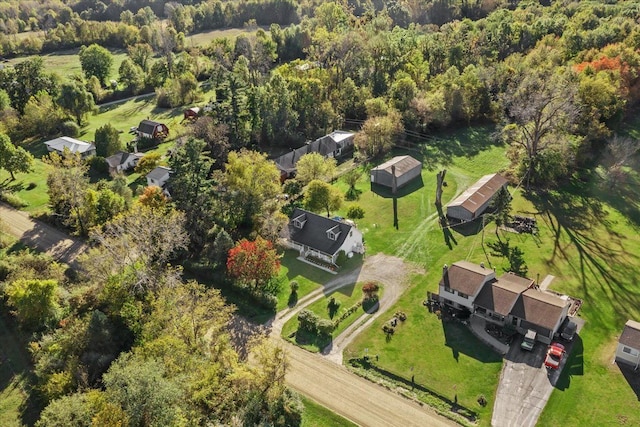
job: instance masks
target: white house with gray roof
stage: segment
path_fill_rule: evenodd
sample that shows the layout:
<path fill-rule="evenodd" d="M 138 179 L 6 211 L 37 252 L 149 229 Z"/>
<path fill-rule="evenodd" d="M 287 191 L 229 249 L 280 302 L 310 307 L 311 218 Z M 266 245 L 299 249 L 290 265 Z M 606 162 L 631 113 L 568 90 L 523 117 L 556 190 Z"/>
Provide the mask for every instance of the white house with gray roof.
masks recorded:
<path fill-rule="evenodd" d="M 338 254 L 343 251 L 347 254 L 351 252 L 364 253 L 364 249 L 362 233 L 351 223 L 329 218 L 301 209 L 295 209 L 290 219 L 288 230 L 289 232 L 286 242 L 290 248 L 298 250 L 302 258 L 313 257 L 335 265 Z"/>
<path fill-rule="evenodd" d="M 94 144 L 72 138 L 67 136 L 63 136 L 44 142 L 49 152 L 55 152 L 62 155 L 66 148 L 71 154 L 79 153 L 83 158 L 95 155 L 96 153 L 96 148 Z"/>
<path fill-rule="evenodd" d="M 632 320 L 628 320 L 618 341 L 618 344 L 616 352 L 616 361 L 625 363 L 637 369 L 640 367 L 640 322 Z"/>
<path fill-rule="evenodd" d="M 158 166 L 146 175 L 147 183 L 148 186 L 156 186 L 164 188 L 170 177 L 172 170 L 164 166 Z"/>

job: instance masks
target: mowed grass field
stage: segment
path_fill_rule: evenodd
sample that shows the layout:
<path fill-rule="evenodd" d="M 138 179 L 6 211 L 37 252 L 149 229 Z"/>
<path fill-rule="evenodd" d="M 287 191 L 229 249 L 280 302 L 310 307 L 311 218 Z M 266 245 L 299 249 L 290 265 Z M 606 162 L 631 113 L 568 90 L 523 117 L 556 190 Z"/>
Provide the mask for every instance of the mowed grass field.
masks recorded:
<path fill-rule="evenodd" d="M 8 65 L 15 65 L 28 59 L 35 57 L 39 57 L 43 59 L 45 71 L 55 73 L 65 81 L 74 75 L 82 75 L 82 71 L 79 56 L 78 57 L 79 48 L 76 48 L 43 55 L 37 55 L 15 58 L 8 60 Z M 122 62 L 127 56 L 126 50 L 122 49 L 109 49 L 113 57 L 113 63 L 111 67 L 110 79 L 118 80 L 118 70 Z"/>
<path fill-rule="evenodd" d="M 537 195 L 526 195 L 519 189 L 513 192 L 513 214 L 536 217 L 540 231 L 538 236 L 500 232 L 501 239 L 523 251 L 529 277 L 543 279 L 548 273 L 557 276 L 550 289 L 584 300 L 579 315 L 587 321 L 559 383 L 540 419 L 540 425 L 593 425 L 594 420 L 601 420 L 603 424 L 640 425 L 639 390 L 635 390 L 612 362 L 618 337 L 626 319 L 640 319 L 640 285 L 636 282 L 640 274 L 640 205 L 639 178 L 636 173 L 624 184 L 612 189 L 603 187 L 601 177 L 594 173 L 557 190 Z M 362 356 L 367 348 L 369 355 L 378 354 L 380 367 L 407 380 L 414 376 L 415 382 L 478 413 L 480 425 L 489 425 L 502 360 L 458 324 L 444 323 L 422 305 L 428 291 L 436 292 L 443 264 L 463 260 L 486 263 L 500 274 L 508 267 L 508 261 L 489 246 L 497 242 L 494 224 L 487 224 L 483 238 L 480 223 L 462 230 L 440 228 L 433 203 L 436 169 L 425 169 L 422 175 L 424 186 L 396 201 L 398 216 L 396 229 L 393 218 L 393 200 L 373 193 L 365 175 L 357 187 L 362 191 L 357 203 L 365 209 L 366 217 L 357 223 L 363 229 L 368 255 L 380 252 L 400 256 L 424 268 L 425 274 L 413 276 L 411 288 L 390 311 L 401 310 L 408 314 L 407 320 L 388 341 L 381 329 L 385 319 L 381 317 L 345 351 L 345 359 Z M 458 141 L 458 151 L 434 160 L 445 160 L 447 172 L 444 205 L 483 174 L 498 171 L 507 164 L 502 147 L 476 143 L 483 129 L 462 131 L 449 137 L 452 142 Z M 489 404 L 484 408 L 476 401 L 481 394 L 487 398 Z M 422 158 L 428 168 L 431 162 Z M 487 128 L 485 138 L 491 139 Z"/>

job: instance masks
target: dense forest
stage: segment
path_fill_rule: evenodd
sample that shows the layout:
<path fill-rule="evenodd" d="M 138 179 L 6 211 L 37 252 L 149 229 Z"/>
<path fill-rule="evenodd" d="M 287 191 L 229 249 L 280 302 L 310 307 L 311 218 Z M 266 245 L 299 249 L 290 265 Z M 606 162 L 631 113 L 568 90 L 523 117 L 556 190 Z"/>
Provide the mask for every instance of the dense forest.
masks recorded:
<path fill-rule="evenodd" d="M 24 333 L 31 337 L 37 398 L 44 409 L 37 425 L 298 425 L 302 408 L 298 396 L 283 385 L 285 361 L 281 350 L 261 341 L 238 347 L 225 327 L 233 314 L 217 290 L 183 278 L 182 263 L 203 265 L 208 274 L 246 294 L 251 302 L 274 310 L 278 265 L 274 244 L 293 206 L 319 204 L 301 195 L 304 180 L 279 183 L 279 172 L 264 152 L 294 146 L 343 126 L 358 127 L 356 160 L 380 157 L 401 141 L 419 141 L 438 130 L 477 124 L 495 124 L 495 138 L 507 145 L 512 180 L 537 188 L 551 187 L 588 169 L 604 157 L 612 186 L 637 147 L 614 132 L 640 101 L 640 5 L 634 1 L 607 2 L 583 1 L 416 0 L 327 2 L 283 0 L 221 1 L 68 0 L 0 1 L 0 54 L 6 57 L 78 48 L 83 75 L 58 76 L 36 56 L 0 69 L 0 167 L 15 175 L 29 170 L 33 161 L 24 144 L 62 134 L 76 137 L 100 102 L 155 91 L 157 107 L 170 108 L 206 101 L 211 110 L 181 134 L 168 164 L 174 172 L 171 201 L 155 187 L 135 195 L 122 177 L 92 183 L 88 172 L 104 163 L 103 158 L 125 147 L 108 124 L 95 133 L 99 157 L 87 163 L 79 157 L 50 155 L 47 185 L 52 220 L 89 239 L 92 247 L 75 273 L 42 256 L 23 253 L 0 260 L 4 304 L 11 309 Z M 256 30 L 233 39 L 219 38 L 205 46 L 189 46 L 185 36 L 204 30 L 245 26 Z M 112 53 L 106 48 L 127 50 L 127 57 L 111 82 Z M 201 82 L 215 89 L 214 98 L 202 100 Z M 139 169 L 147 172 L 159 163 L 149 156 Z M 250 260 L 269 260 L 258 268 Z"/>

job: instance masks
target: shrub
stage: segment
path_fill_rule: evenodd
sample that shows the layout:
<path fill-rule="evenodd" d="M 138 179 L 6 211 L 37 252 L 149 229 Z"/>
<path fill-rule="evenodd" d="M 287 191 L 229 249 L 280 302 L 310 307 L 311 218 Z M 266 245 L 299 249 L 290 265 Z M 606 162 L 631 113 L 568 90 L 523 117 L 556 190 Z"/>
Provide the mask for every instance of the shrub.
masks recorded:
<path fill-rule="evenodd" d="M 346 214 L 347 218 L 354 220 L 363 218 L 365 214 L 365 213 L 364 209 L 357 205 L 351 205 L 348 209 Z"/>
<path fill-rule="evenodd" d="M 320 335 L 327 336 L 331 335 L 331 334 L 334 330 L 334 323 L 329 320 L 325 319 L 321 319 L 317 322 L 316 326 L 317 330 Z"/>
<path fill-rule="evenodd" d="M 106 162 L 104 157 L 96 156 L 92 156 L 89 160 L 90 173 L 95 174 L 108 174 L 109 167 Z"/>
<path fill-rule="evenodd" d="M 390 335 L 394 334 L 395 330 L 392 326 L 388 324 L 384 324 L 382 328 L 383 332 L 388 335 Z"/>
<path fill-rule="evenodd" d="M 316 333 L 317 331 L 318 316 L 310 310 L 302 309 L 298 315 L 299 329 L 306 331 L 310 333 Z"/>
<path fill-rule="evenodd" d="M 297 293 L 297 292 L 299 288 L 299 284 L 297 281 L 293 280 L 294 281 L 291 281 L 289 285 L 291 290 L 292 295 L 293 294 Z"/>
<path fill-rule="evenodd" d="M 343 266 L 346 262 L 348 258 L 344 250 L 340 250 L 336 259 L 336 264 L 339 266 Z"/>
<path fill-rule="evenodd" d="M 368 282 L 364 284 L 363 283 L 362 290 L 365 296 L 365 299 L 370 299 L 376 297 L 376 295 L 379 290 L 379 285 L 375 282 Z"/>
<path fill-rule="evenodd" d="M 23 208 L 28 206 L 28 203 L 21 198 L 17 195 L 11 192 L 2 191 L 0 194 L 0 200 L 4 202 L 17 209 Z"/>
<path fill-rule="evenodd" d="M 73 137 L 74 138 L 79 136 L 80 132 L 80 128 L 78 124 L 73 121 L 66 121 L 61 124 L 60 125 L 60 132 L 65 136 Z"/>
<path fill-rule="evenodd" d="M 401 321 L 403 321 L 404 322 L 407 318 L 407 314 L 401 311 L 397 311 L 396 313 L 395 311 L 394 317 L 395 317 Z"/>
<path fill-rule="evenodd" d="M 26 190 L 31 190 L 37 187 L 37 184 L 34 182 L 30 182 L 26 188 Z"/>

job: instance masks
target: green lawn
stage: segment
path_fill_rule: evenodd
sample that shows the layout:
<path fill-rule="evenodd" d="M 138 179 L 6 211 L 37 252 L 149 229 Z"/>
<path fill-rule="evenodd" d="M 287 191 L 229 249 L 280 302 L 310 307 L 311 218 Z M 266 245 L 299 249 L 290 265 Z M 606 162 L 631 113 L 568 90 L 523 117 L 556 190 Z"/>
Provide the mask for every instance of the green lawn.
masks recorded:
<path fill-rule="evenodd" d="M 363 299 L 362 287 L 362 283 L 358 283 L 342 287 L 337 290 L 325 295 L 326 296 L 309 305 L 306 309 L 311 311 L 317 315 L 320 319 L 334 320 L 341 317 L 351 307 Z M 297 317 L 293 317 L 283 326 L 282 337 L 301 347 L 313 352 L 319 352 L 330 342 L 324 339 L 320 341 L 316 340 L 312 342 L 298 342 L 296 337 L 289 338 L 289 336 L 294 334 L 298 328 L 298 322 Z M 365 309 L 361 305 L 357 310 L 341 322 L 331 335 L 335 338 L 365 314 Z M 335 301 L 339 303 L 338 309 L 332 312 L 329 309 L 328 305 L 331 298 L 335 298 Z M 380 286 L 379 296 L 381 297 L 384 289 Z"/>
<path fill-rule="evenodd" d="M 281 268 L 278 280 L 281 284 L 279 289 L 277 311 L 280 311 L 289 306 L 293 307 L 298 300 L 324 284 L 336 276 L 332 274 L 303 262 L 297 260 L 298 253 L 293 250 L 286 250 L 281 259 Z M 290 282 L 296 280 L 300 286 L 297 292 L 297 298 L 291 295 L 290 286 Z"/>
<path fill-rule="evenodd" d="M 537 217 L 540 232 L 538 236 L 501 233 L 501 239 L 523 250 L 529 277 L 542 279 L 549 273 L 557 277 L 550 288 L 585 300 L 580 314 L 587 322 L 560 381 L 540 419 L 540 425 L 592 425 L 594 420 L 608 420 L 613 423 L 640 424 L 640 408 L 638 396 L 616 366 L 611 364 L 617 338 L 627 318 L 640 319 L 640 290 L 635 279 L 640 276 L 640 196 L 638 175 L 625 184 L 612 189 L 603 189 L 596 174 L 549 194 L 525 197 L 520 191 L 514 192 L 513 213 Z M 366 217 L 357 223 L 364 233 L 368 254 L 374 254 L 380 251 L 416 262 L 425 269 L 425 274 L 414 276 L 411 287 L 390 311 L 401 310 L 408 314 L 408 319 L 388 342 L 381 330 L 384 319 L 379 319 L 346 350 L 345 359 L 362 356 L 366 347 L 369 355 L 379 354 L 378 366 L 406 380 L 414 376 L 417 383 L 476 412 L 481 425 L 488 425 L 502 361 L 458 324 L 443 323 L 421 305 L 428 291 L 436 291 L 443 264 L 463 260 L 487 263 L 500 274 L 509 266 L 505 258 L 490 248 L 497 240 L 493 223 L 486 226 L 484 237 L 473 229 L 443 231 L 437 223 L 433 199 L 435 192 L 435 171 L 424 170 L 422 175 L 424 187 L 397 200 L 398 229 L 394 228 L 392 200 L 373 193 L 365 175 L 357 186 L 362 192 L 357 203 L 365 209 Z M 444 204 L 482 175 L 496 171 L 507 164 L 501 147 L 487 144 L 474 151 L 462 141 L 478 141 L 483 130 L 462 131 L 452 138 L 460 142 L 450 156 L 442 155 L 436 160 L 447 163 L 447 185 L 443 198 Z M 488 399 L 485 409 L 476 402 L 481 393 Z"/>
<path fill-rule="evenodd" d="M 73 75 L 82 75 L 82 71 L 79 56 L 78 57 L 79 48 L 47 54 L 14 58 L 9 60 L 7 64 L 14 65 L 34 57 L 39 57 L 43 59 L 46 72 L 54 72 L 64 80 L 69 78 Z M 118 70 L 122 62 L 127 56 L 126 50 L 120 49 L 108 49 L 112 54 L 113 62 L 111 68 L 110 79 L 118 79 Z"/>
<path fill-rule="evenodd" d="M 344 418 L 312 400 L 302 395 L 302 400 L 305 408 L 302 419 L 302 427 L 354 427 L 357 425 Z"/>

